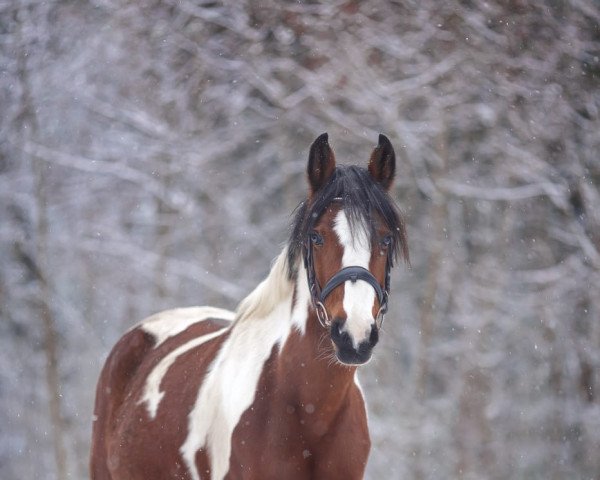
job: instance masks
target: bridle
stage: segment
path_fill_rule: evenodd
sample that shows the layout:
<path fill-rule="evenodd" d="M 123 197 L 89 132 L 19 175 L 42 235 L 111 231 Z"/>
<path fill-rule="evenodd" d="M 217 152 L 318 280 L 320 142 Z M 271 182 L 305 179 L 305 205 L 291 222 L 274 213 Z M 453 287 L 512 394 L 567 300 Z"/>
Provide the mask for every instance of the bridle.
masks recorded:
<path fill-rule="evenodd" d="M 385 282 L 383 288 L 378 281 L 369 270 L 359 266 L 351 266 L 343 268 L 336 273 L 330 278 L 322 289 L 319 284 L 314 267 L 313 244 L 309 235 L 306 239 L 303 245 L 303 256 L 312 303 L 317 315 L 319 322 L 323 327 L 327 328 L 331 326 L 331 322 L 324 304 L 325 300 L 332 292 L 336 287 L 347 281 L 355 282 L 358 280 L 362 280 L 370 284 L 375 291 L 380 306 L 375 320 L 378 328 L 382 326 L 385 314 L 388 309 L 388 301 L 390 286 L 390 282 L 391 262 L 390 253 L 387 254 L 385 272 Z"/>

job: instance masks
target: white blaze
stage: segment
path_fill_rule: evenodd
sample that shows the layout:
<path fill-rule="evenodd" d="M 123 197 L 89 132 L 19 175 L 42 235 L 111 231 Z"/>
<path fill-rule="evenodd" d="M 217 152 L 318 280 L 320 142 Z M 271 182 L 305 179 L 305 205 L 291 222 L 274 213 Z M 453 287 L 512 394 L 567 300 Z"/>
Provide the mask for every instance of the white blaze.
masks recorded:
<path fill-rule="evenodd" d="M 347 317 L 343 329 L 349 334 L 355 348 L 363 341 L 369 338 L 374 319 L 372 313 L 375 297 L 375 291 L 370 284 L 362 280 L 354 282 L 349 280 L 344 283 L 344 294 L 343 307 Z M 353 266 L 359 266 L 368 270 L 371 256 L 371 250 L 368 232 L 362 222 L 357 222 L 352 232 L 346 213 L 342 209 L 336 216 L 334 229 L 344 250 L 342 261 L 342 268 Z"/>

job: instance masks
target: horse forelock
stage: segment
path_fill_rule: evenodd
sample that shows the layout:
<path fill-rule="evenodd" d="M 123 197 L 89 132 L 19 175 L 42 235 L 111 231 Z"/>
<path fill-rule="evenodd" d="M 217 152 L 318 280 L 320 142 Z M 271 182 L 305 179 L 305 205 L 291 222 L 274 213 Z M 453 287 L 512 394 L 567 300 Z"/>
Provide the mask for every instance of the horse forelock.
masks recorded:
<path fill-rule="evenodd" d="M 387 226 L 393 237 L 389 259 L 394 260 L 399 256 L 408 262 L 409 258 L 405 225 L 398 208 L 393 200 L 389 195 L 371 176 L 365 168 L 341 165 L 337 167 L 326 184 L 309 198 L 300 203 L 296 209 L 291 229 L 287 252 L 288 278 L 296 279 L 298 275 L 298 267 L 300 262 L 303 244 L 319 219 L 331 203 L 340 201 L 346 214 L 351 230 L 360 230 L 363 225 L 367 229 L 370 239 L 375 233 L 377 216 Z"/>

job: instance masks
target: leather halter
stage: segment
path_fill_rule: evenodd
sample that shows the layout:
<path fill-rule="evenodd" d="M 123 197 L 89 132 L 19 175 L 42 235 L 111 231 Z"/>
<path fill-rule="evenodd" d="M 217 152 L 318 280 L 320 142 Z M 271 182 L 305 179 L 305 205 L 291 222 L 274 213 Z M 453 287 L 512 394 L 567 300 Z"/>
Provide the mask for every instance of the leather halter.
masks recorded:
<path fill-rule="evenodd" d="M 378 281 L 369 270 L 359 266 L 349 266 L 341 269 L 329 279 L 322 289 L 319 284 L 314 267 L 313 246 L 311 239 L 307 238 L 303 246 L 304 265 L 307 273 L 307 278 L 313 306 L 317 314 L 317 318 L 323 327 L 329 327 L 331 323 L 324 304 L 325 299 L 330 295 L 335 288 L 347 281 L 355 282 L 358 280 L 362 280 L 368 283 L 375 291 L 380 307 L 375 320 L 379 329 L 383 323 L 384 316 L 388 308 L 388 300 L 390 285 L 390 280 L 391 262 L 389 252 L 386 259 L 385 282 L 383 288 Z"/>

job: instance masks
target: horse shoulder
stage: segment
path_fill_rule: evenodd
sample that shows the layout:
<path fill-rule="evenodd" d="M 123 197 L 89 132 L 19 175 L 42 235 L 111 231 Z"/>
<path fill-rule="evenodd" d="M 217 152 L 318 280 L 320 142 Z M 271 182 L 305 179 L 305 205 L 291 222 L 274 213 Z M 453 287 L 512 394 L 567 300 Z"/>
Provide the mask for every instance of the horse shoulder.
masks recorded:
<path fill-rule="evenodd" d="M 177 362 L 185 358 L 188 351 L 186 347 L 202 346 L 203 341 L 196 341 L 203 337 L 215 337 L 229 325 L 233 314 L 222 310 L 195 307 L 191 309 L 181 309 L 162 312 L 149 318 L 130 330 L 118 341 L 107 358 L 97 386 L 91 458 L 91 471 L 93 480 L 111 479 L 110 471 L 121 470 L 117 465 L 123 464 L 124 456 L 128 455 L 126 445 L 143 444 L 138 429 L 154 430 L 155 424 L 164 424 L 163 418 L 156 418 L 156 410 L 161 402 L 160 397 L 153 412 L 143 395 L 148 391 L 158 368 L 164 367 L 163 376 Z M 157 389 L 161 388 L 163 378 L 159 374 Z M 178 350 L 185 354 L 177 354 Z"/>

